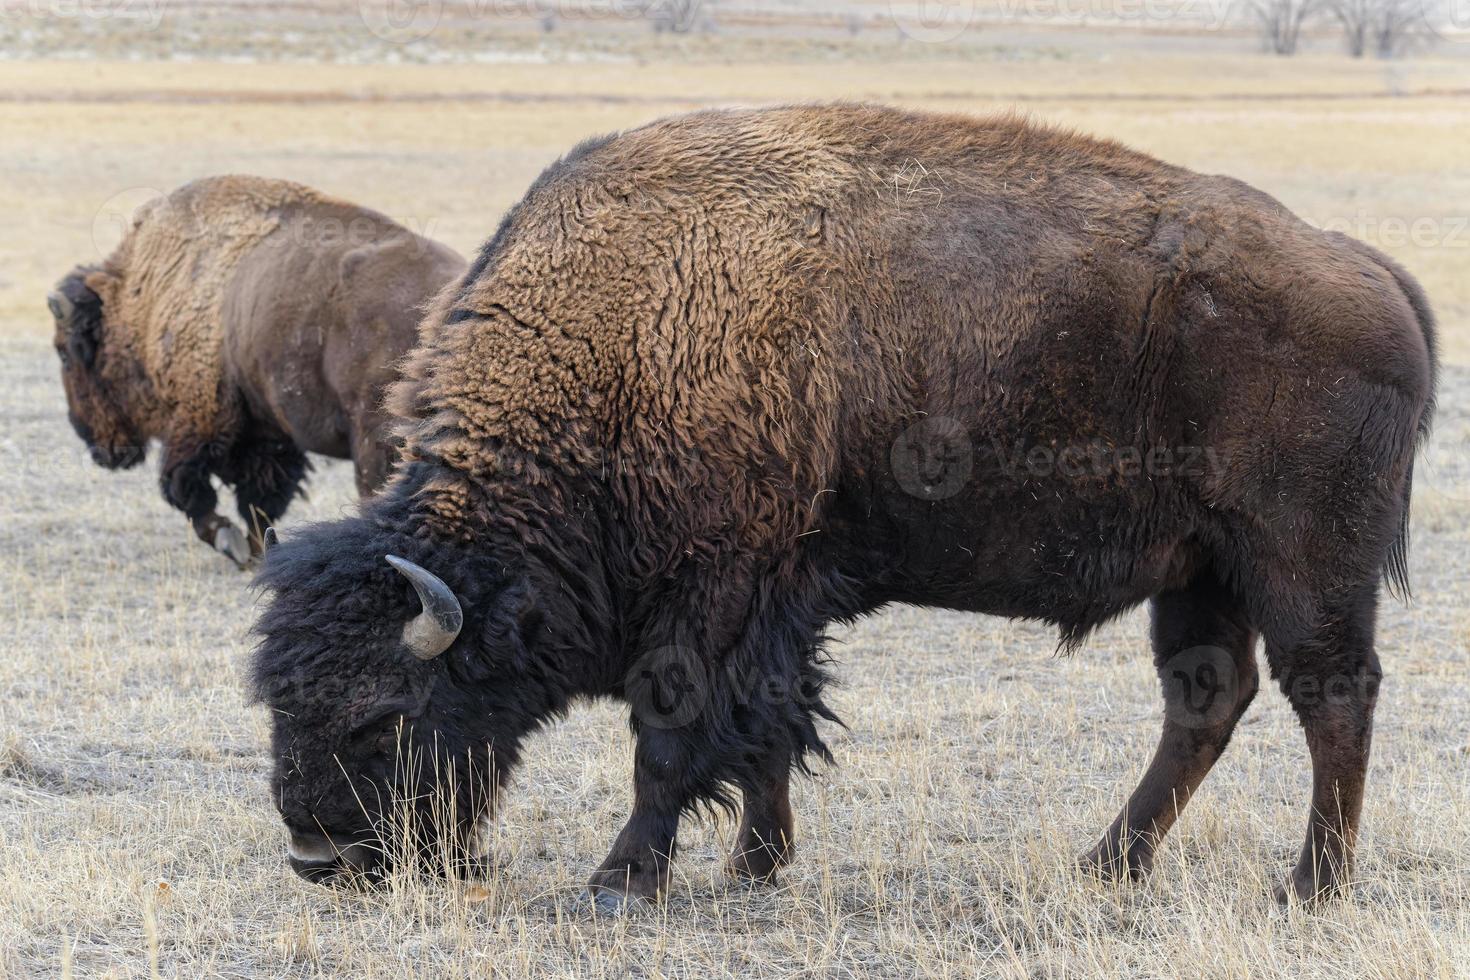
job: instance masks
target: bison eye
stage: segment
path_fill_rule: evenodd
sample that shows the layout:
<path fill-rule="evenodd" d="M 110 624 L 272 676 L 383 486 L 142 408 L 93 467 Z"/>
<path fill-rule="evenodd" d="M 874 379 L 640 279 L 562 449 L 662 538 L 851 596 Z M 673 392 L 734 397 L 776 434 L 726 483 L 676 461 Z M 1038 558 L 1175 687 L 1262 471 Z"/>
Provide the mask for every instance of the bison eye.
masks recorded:
<path fill-rule="evenodd" d="M 360 728 L 354 738 L 361 751 L 390 761 L 397 757 L 400 747 L 400 740 L 409 722 L 403 714 L 395 711 L 391 715 Z"/>
<path fill-rule="evenodd" d="M 381 732 L 373 744 L 374 753 L 384 757 L 391 758 L 395 756 L 399 747 L 399 723 L 395 721 L 392 726 Z"/>

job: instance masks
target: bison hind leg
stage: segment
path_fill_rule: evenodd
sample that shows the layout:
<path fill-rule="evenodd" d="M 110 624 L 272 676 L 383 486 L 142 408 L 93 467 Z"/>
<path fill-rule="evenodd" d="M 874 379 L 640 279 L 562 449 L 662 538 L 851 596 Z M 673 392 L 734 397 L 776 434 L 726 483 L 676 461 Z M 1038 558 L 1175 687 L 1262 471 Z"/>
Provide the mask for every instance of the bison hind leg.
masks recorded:
<path fill-rule="evenodd" d="M 777 871 L 792 860 L 794 849 L 794 819 L 789 801 L 790 759 L 784 754 L 773 760 L 769 777 L 753 781 L 743 788 L 743 810 L 736 840 L 726 866 L 727 873 L 738 880 L 753 882 L 774 881 Z"/>
<path fill-rule="evenodd" d="M 1378 583 L 1373 581 L 1321 603 L 1312 629 L 1268 630 L 1266 648 L 1271 668 L 1296 713 L 1306 736 L 1313 770 L 1313 785 L 1306 837 L 1296 865 L 1276 894 L 1277 901 L 1311 901 L 1340 893 L 1351 879 L 1371 741 L 1373 716 L 1382 674 L 1374 643 Z"/>
<path fill-rule="evenodd" d="M 1203 575 L 1181 590 L 1160 593 L 1151 603 L 1152 645 L 1165 703 L 1163 729 L 1153 759 L 1134 792 L 1102 839 L 1081 861 L 1084 868 L 1108 880 L 1139 879 L 1150 871 L 1157 848 L 1198 786 L 1226 748 L 1235 727 L 1259 689 L 1254 652 L 1257 634 L 1247 625 L 1242 605 L 1211 575 Z"/>

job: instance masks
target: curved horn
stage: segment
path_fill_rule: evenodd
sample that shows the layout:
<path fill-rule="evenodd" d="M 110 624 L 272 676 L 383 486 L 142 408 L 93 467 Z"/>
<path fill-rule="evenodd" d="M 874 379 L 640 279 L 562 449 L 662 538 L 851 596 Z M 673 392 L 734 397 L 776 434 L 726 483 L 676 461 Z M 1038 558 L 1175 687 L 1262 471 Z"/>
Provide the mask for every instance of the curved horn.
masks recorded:
<path fill-rule="evenodd" d="M 48 306 L 54 317 L 59 320 L 65 320 L 69 318 L 74 308 L 70 300 L 64 295 L 57 291 L 53 291 L 48 294 L 47 299 Z"/>
<path fill-rule="evenodd" d="M 264 553 L 269 553 L 278 543 L 278 537 L 272 525 L 265 528 L 263 535 L 263 544 L 262 549 Z"/>
<path fill-rule="evenodd" d="M 414 563 L 393 555 L 385 555 L 386 561 L 408 580 L 418 595 L 423 611 L 403 627 L 403 642 L 419 660 L 430 660 L 442 654 L 454 641 L 463 626 L 463 613 L 459 602 L 453 592 L 441 579 Z"/>

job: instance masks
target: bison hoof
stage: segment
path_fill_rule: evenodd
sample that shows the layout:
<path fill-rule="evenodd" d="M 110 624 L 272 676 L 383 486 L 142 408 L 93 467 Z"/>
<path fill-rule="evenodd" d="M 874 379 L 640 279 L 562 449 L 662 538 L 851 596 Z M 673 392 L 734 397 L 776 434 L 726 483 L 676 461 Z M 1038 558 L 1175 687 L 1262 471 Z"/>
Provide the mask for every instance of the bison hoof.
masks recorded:
<path fill-rule="evenodd" d="M 1094 876 L 1105 882 L 1142 881 L 1152 871 L 1153 855 L 1149 849 L 1136 843 L 1130 848 L 1120 848 L 1116 841 L 1106 840 L 1078 860 L 1079 869 L 1085 874 Z"/>
<path fill-rule="evenodd" d="M 580 895 L 580 902 L 598 915 L 611 916 L 618 916 L 639 910 L 650 903 L 649 899 L 639 896 L 630 896 L 614 889 L 589 885 Z"/>
<path fill-rule="evenodd" d="M 1313 905 L 1339 896 L 1344 888 L 1343 883 L 1336 874 L 1325 868 L 1318 873 L 1309 868 L 1304 871 L 1299 868 L 1293 871 L 1284 882 L 1274 889 L 1274 898 L 1278 905 L 1287 906 L 1295 902 L 1304 905 Z"/>
<path fill-rule="evenodd" d="M 774 882 L 780 869 L 790 863 L 793 849 L 789 846 L 782 848 L 761 844 L 757 844 L 749 849 L 737 851 L 731 855 L 725 866 L 726 874 L 737 881 L 752 884 Z"/>
<path fill-rule="evenodd" d="M 215 550 L 229 558 L 242 568 L 248 567 L 252 558 L 252 550 L 249 542 L 241 531 L 229 524 L 218 527 L 214 535 L 213 544 Z"/>
<path fill-rule="evenodd" d="M 621 913 L 657 900 L 663 890 L 658 871 L 653 862 L 639 862 L 633 865 L 598 869 L 591 877 L 584 893 L 592 903 L 594 910 L 600 913 Z"/>

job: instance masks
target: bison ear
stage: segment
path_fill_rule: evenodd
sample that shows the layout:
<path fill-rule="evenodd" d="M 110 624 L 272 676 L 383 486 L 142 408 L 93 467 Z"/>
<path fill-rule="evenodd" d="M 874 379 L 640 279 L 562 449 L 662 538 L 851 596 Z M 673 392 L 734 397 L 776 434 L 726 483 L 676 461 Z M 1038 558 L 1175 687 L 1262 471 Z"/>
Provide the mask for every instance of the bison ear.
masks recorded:
<path fill-rule="evenodd" d="M 355 281 L 373 254 L 371 246 L 364 246 L 352 250 L 344 255 L 339 262 L 339 275 L 342 283 L 349 291 L 353 288 Z"/>
<path fill-rule="evenodd" d="M 395 261 L 394 249 L 401 241 L 396 238 L 389 238 L 356 247 L 342 256 L 339 263 L 339 278 L 350 294 L 360 292 L 366 288 L 379 285 L 382 280 L 392 278 L 391 273 L 397 272 L 403 263 Z"/>
<path fill-rule="evenodd" d="M 80 267 L 74 274 L 81 288 L 89 292 L 100 303 L 110 303 L 116 301 L 118 293 L 122 286 L 122 282 L 118 275 L 104 267 Z"/>

